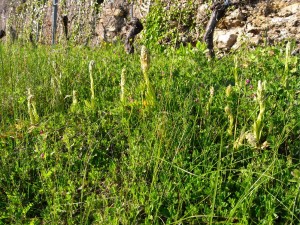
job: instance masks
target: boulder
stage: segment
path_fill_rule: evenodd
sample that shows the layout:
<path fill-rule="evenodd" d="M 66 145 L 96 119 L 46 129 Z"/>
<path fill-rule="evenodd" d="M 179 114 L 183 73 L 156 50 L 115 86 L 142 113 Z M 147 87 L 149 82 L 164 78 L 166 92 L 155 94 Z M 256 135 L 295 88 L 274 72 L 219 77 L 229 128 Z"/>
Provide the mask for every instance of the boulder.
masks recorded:
<path fill-rule="evenodd" d="M 300 3 L 295 3 L 284 7 L 279 11 L 278 16 L 285 17 L 290 16 L 292 15 L 300 12 Z"/>
<path fill-rule="evenodd" d="M 126 18 L 129 13 L 129 6 L 125 0 L 117 0 L 113 2 L 105 2 L 102 9 L 102 13 L 101 13 L 99 22 L 96 27 L 96 32 L 101 42 L 102 41 L 106 41 L 111 42 L 115 40 L 121 33 L 123 27 L 126 26 Z"/>
<path fill-rule="evenodd" d="M 221 21 L 220 22 L 218 26 L 220 28 L 225 29 L 239 27 L 241 27 L 246 24 L 245 23 L 247 19 L 247 15 L 246 15 L 245 11 L 244 11 L 237 9 L 233 11 Z"/>
<path fill-rule="evenodd" d="M 229 50 L 236 42 L 238 37 L 238 30 L 233 30 L 233 29 L 228 31 L 220 30 L 216 30 L 215 33 L 215 41 L 219 49 Z"/>
<path fill-rule="evenodd" d="M 227 12 L 227 16 L 221 21 L 219 26 L 222 30 L 216 31 L 215 37 L 216 46 L 219 48 L 227 48 L 231 46 L 235 49 L 242 45 L 243 41 L 247 43 L 251 46 L 256 46 L 262 43 L 267 43 L 271 44 L 275 42 L 279 42 L 287 39 L 292 39 L 299 40 L 300 36 L 300 3 L 292 0 L 288 1 L 275 0 L 268 2 L 259 2 L 258 4 L 250 5 L 241 9 L 236 9 L 231 12 Z M 240 32 L 236 32 L 236 27 L 241 27 L 242 31 Z M 236 43 L 232 46 L 231 45 L 236 39 Z M 232 34 L 238 35 L 237 39 Z"/>

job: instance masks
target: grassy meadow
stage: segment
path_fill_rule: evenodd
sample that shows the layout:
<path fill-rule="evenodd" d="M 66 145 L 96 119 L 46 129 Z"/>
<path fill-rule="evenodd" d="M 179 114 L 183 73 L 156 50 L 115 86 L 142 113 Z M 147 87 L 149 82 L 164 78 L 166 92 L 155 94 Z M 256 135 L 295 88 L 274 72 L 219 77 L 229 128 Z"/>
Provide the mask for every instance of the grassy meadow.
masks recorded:
<path fill-rule="evenodd" d="M 208 61 L 204 54 L 205 46 L 199 43 L 195 48 L 190 46 L 163 50 L 151 49 L 140 58 L 140 45 L 134 55 L 125 55 L 122 44 L 106 45 L 95 48 L 81 47 L 10 45 L 1 43 L 0 48 L 0 224 L 106 224 L 300 224 L 300 73 L 299 56 L 290 56 L 290 45 L 250 49 L 245 47 L 218 60 Z"/>

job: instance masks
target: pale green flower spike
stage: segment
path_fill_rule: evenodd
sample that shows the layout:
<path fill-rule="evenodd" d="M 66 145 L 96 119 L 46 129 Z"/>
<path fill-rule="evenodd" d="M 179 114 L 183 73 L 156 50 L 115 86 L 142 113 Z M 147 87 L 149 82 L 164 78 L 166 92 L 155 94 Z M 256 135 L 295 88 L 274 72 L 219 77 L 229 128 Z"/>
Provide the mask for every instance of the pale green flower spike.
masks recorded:
<path fill-rule="evenodd" d="M 121 76 L 121 80 L 120 84 L 121 88 L 120 98 L 121 102 L 125 102 L 125 87 L 126 77 L 125 79 L 126 72 L 126 68 L 123 68 L 122 71 Z"/>
<path fill-rule="evenodd" d="M 212 85 L 210 88 L 210 96 L 213 97 L 214 95 L 214 87 Z"/>
<path fill-rule="evenodd" d="M 237 87 L 241 86 L 239 85 L 238 70 L 238 59 L 236 55 L 234 58 L 234 72 L 235 86 Z"/>
<path fill-rule="evenodd" d="M 93 61 L 92 59 L 89 64 L 89 68 L 90 80 L 90 85 L 91 95 L 91 99 L 92 101 L 95 97 L 94 86 L 93 74 L 93 70 L 95 63 L 94 59 Z"/>
<path fill-rule="evenodd" d="M 229 135 L 232 135 L 232 133 L 234 126 L 234 118 L 231 110 L 229 106 L 230 105 L 227 105 L 224 110 L 225 110 L 226 115 L 228 116 L 229 122 L 229 126 L 227 131 Z"/>
<path fill-rule="evenodd" d="M 244 130 L 243 130 L 240 135 L 235 141 L 233 147 L 235 149 L 237 149 L 242 146 L 244 141 L 246 138 L 247 132 L 246 134 Z"/>
<path fill-rule="evenodd" d="M 73 90 L 72 97 L 72 104 L 75 105 L 78 103 L 77 96 L 77 91 Z"/>
<path fill-rule="evenodd" d="M 286 87 L 287 85 L 287 81 L 289 70 L 289 65 L 291 57 L 291 42 L 288 42 L 286 46 L 285 62 L 285 66 L 284 73 L 282 79 L 283 86 Z"/>
<path fill-rule="evenodd" d="M 77 96 L 77 91 L 73 90 L 72 95 L 72 103 L 70 108 L 71 112 L 76 112 L 77 107 L 78 103 Z"/>
<path fill-rule="evenodd" d="M 228 99 L 231 95 L 232 91 L 232 87 L 230 84 L 228 87 L 227 85 L 226 92 L 226 96 Z"/>
<path fill-rule="evenodd" d="M 148 51 L 146 47 L 144 46 L 142 46 L 141 50 L 141 54 L 140 58 L 141 66 L 144 77 L 146 87 L 146 91 L 145 102 L 142 104 L 146 106 L 148 105 L 151 106 L 155 105 L 156 100 L 155 97 L 154 91 L 150 82 L 149 76 L 148 75 L 148 71 L 150 67 L 150 56 Z"/>
<path fill-rule="evenodd" d="M 256 120 L 253 125 L 253 133 L 257 143 L 259 143 L 261 138 L 263 127 L 264 125 L 263 120 L 265 109 L 265 103 L 264 98 L 266 87 L 266 81 L 261 82 L 259 79 L 258 83 L 257 94 L 257 99 L 256 99 L 259 105 L 259 108 L 260 110 Z"/>
<path fill-rule="evenodd" d="M 150 67 L 150 58 L 149 53 L 146 47 L 144 46 L 142 46 L 141 51 L 141 58 L 140 56 L 141 63 L 141 67 L 144 75 L 147 74 L 148 71 Z"/>
<path fill-rule="evenodd" d="M 39 122 L 39 118 L 36 108 L 36 104 L 34 99 L 34 95 L 31 94 L 31 90 L 29 87 L 27 91 L 28 92 L 27 103 L 28 108 L 28 112 L 30 119 L 31 124 L 35 124 Z"/>
<path fill-rule="evenodd" d="M 234 118 L 231 107 L 230 107 L 229 103 L 228 103 L 225 108 L 225 112 L 228 117 L 229 122 L 229 126 L 227 131 L 230 136 L 233 134 L 234 124 Z M 232 86 L 230 85 L 228 86 L 227 87 L 225 93 L 227 98 L 231 98 L 230 97 L 232 93 Z"/>
<path fill-rule="evenodd" d="M 207 114 L 209 112 L 210 108 L 211 105 L 213 100 L 214 94 L 215 91 L 213 86 L 211 86 L 210 89 L 210 96 L 208 102 L 206 106 L 206 108 Z"/>

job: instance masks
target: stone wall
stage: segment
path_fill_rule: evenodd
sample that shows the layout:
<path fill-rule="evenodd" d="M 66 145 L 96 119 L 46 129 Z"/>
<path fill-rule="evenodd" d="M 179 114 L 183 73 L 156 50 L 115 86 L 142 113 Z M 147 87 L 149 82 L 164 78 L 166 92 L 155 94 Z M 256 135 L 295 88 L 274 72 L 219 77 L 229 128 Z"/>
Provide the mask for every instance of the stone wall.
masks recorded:
<path fill-rule="evenodd" d="M 236 49 L 243 43 L 247 42 L 250 45 L 255 46 L 259 44 L 271 44 L 285 40 L 292 40 L 300 41 L 300 2 L 296 0 L 297 1 L 286 0 L 288 1 L 280 0 L 274 0 L 272 1 L 260 2 L 254 5 L 244 6 L 238 9 L 233 9 L 233 11 L 228 12 L 226 17 L 220 22 L 218 28 L 215 33 L 215 42 L 218 48 L 226 50 L 232 48 Z"/>
<path fill-rule="evenodd" d="M 244 4 L 237 8 L 232 8 L 220 22 L 215 34 L 215 42 L 217 47 L 221 49 L 226 50 L 233 48 L 238 48 L 244 40 L 253 45 L 265 42 L 271 43 L 288 38 L 299 40 L 300 30 L 300 4 L 298 0 L 244 0 Z M 135 0 L 132 7 L 129 0 L 59 0 L 57 36 L 56 42 L 64 42 L 68 40 L 74 43 L 97 45 L 103 41 L 112 42 L 123 36 L 127 29 L 127 24 L 131 17 L 131 8 L 133 16 L 140 18 L 144 18 L 154 4 L 154 0 Z M 0 0 L 1 14 L 1 25 L 0 29 L 6 29 L 6 40 L 17 38 L 23 41 L 32 41 L 47 44 L 51 44 L 51 35 L 52 23 L 51 19 L 52 11 L 52 0 L 22 0 L 16 1 Z M 179 32 L 178 40 L 181 42 L 194 42 L 202 39 L 203 33 L 211 12 L 210 9 L 211 0 L 203 1 L 192 1 L 194 13 L 190 16 L 194 21 L 195 27 L 192 31 L 179 22 L 176 18 L 168 22 L 175 25 Z M 180 5 L 180 10 L 185 10 L 188 0 L 176 0 Z M 174 2 L 169 0 L 162 0 L 165 5 L 166 9 L 171 9 Z M 67 26 L 67 35 L 64 24 Z"/>
<path fill-rule="evenodd" d="M 134 5 L 130 5 L 128 0 L 58 0 L 58 16 L 57 25 L 56 42 L 63 42 L 68 40 L 74 43 L 96 45 L 103 41 L 112 42 L 123 36 L 127 29 L 127 23 L 131 18 L 131 14 L 135 17 L 142 18 L 149 8 L 145 7 L 146 3 L 151 1 L 146 0 L 144 1 L 140 0 L 136 1 Z M 53 0 L 21 0 L 12 2 L 8 0 L 0 0 L 2 18 L 0 26 L 0 29 L 6 30 L 7 35 L 5 39 L 10 41 L 17 38 L 21 41 L 29 42 L 30 41 L 39 42 L 45 44 L 50 44 L 52 37 L 52 6 Z"/>

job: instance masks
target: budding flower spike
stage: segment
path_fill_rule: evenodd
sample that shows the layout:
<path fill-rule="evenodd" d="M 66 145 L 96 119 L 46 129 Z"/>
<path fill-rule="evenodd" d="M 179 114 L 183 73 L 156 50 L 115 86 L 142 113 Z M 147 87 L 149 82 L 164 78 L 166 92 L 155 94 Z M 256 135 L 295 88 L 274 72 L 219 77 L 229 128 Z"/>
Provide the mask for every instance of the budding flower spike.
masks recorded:
<path fill-rule="evenodd" d="M 232 135 L 234 126 L 234 118 L 231 107 L 230 106 L 229 101 L 228 104 L 225 106 L 224 110 L 228 118 L 229 122 L 229 126 L 227 131 L 230 136 Z M 232 90 L 232 86 L 230 85 L 228 86 L 227 87 L 225 93 L 228 100 L 231 96 Z"/>
<path fill-rule="evenodd" d="M 238 65 L 239 67 L 238 62 L 238 58 L 236 55 L 234 58 L 234 72 L 235 86 L 237 87 L 241 86 L 239 84 L 238 69 Z"/>
<path fill-rule="evenodd" d="M 86 109 L 88 110 L 92 110 L 92 112 L 95 108 L 95 89 L 94 85 L 93 72 L 95 64 L 95 61 L 93 60 L 92 59 L 89 63 L 89 70 L 90 86 L 90 90 L 91 94 L 90 101 L 85 100 L 84 103 L 85 101 Z"/>
<path fill-rule="evenodd" d="M 289 70 L 289 65 L 291 57 L 291 42 L 288 42 L 286 46 L 285 59 L 285 66 L 284 73 L 282 78 L 282 82 L 285 88 L 287 85 L 287 81 Z"/>
<path fill-rule="evenodd" d="M 208 113 L 210 109 L 210 107 L 212 103 L 214 95 L 214 93 L 215 91 L 213 86 L 211 86 L 210 89 L 210 96 L 208 102 L 206 106 L 206 113 Z"/>
<path fill-rule="evenodd" d="M 149 71 L 150 63 L 150 58 L 149 53 L 146 47 L 144 46 L 142 46 L 141 50 L 141 54 L 140 58 L 142 71 L 145 77 L 146 76 L 148 79 L 147 75 L 148 69 Z"/>
<path fill-rule="evenodd" d="M 232 86 L 230 84 L 228 87 L 227 85 L 226 92 L 226 96 L 228 99 L 231 95 L 232 90 Z"/>
<path fill-rule="evenodd" d="M 126 72 L 126 68 L 123 68 L 122 71 L 121 75 L 121 79 L 120 83 L 121 89 L 120 98 L 121 102 L 124 102 L 125 100 L 125 81 L 126 77 L 125 79 Z"/>
<path fill-rule="evenodd" d="M 78 110 L 78 106 L 77 91 L 75 90 L 73 90 L 72 95 L 72 103 L 70 108 L 72 113 L 76 112 L 77 108 Z"/>
<path fill-rule="evenodd" d="M 93 70 L 95 63 L 94 59 L 93 61 L 92 59 L 89 64 L 89 68 L 90 80 L 90 85 L 91 95 L 91 99 L 92 101 L 95 97 L 94 86 L 93 74 Z"/>
<path fill-rule="evenodd" d="M 148 71 L 150 67 L 150 56 L 148 51 L 146 47 L 142 45 L 140 59 L 142 72 L 143 72 L 146 89 L 145 98 L 146 101 L 144 105 L 148 105 L 153 106 L 155 103 L 155 96 L 153 88 L 152 88 L 148 74 Z"/>
<path fill-rule="evenodd" d="M 78 103 L 77 96 L 77 91 L 73 90 L 72 95 L 72 104 L 75 105 Z"/>
<path fill-rule="evenodd" d="M 257 93 L 257 97 L 256 99 L 259 105 L 259 113 L 256 120 L 253 125 L 253 133 L 255 138 L 258 144 L 260 141 L 264 124 L 263 121 L 264 123 L 263 119 L 265 111 L 265 99 L 264 101 L 265 95 L 266 85 L 266 81 L 261 82 L 259 79 L 258 84 Z"/>
<path fill-rule="evenodd" d="M 34 95 L 31 94 L 31 90 L 29 87 L 27 91 L 28 95 L 27 100 L 28 112 L 30 119 L 30 121 L 32 125 L 38 123 L 39 119 L 39 117 L 37 113 L 35 100 L 34 99 Z"/>
<path fill-rule="evenodd" d="M 210 96 L 213 97 L 214 95 L 214 87 L 212 85 L 210 88 Z"/>

